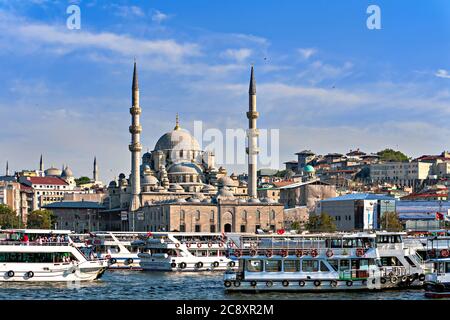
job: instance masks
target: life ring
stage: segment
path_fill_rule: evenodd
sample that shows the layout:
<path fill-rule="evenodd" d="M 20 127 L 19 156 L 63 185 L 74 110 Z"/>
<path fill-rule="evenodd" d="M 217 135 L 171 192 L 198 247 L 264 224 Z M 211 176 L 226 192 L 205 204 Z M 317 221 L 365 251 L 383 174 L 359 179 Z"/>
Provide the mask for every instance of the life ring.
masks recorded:
<path fill-rule="evenodd" d="M 420 274 L 419 277 L 419 281 L 424 281 L 425 279 L 426 278 L 424 274 Z"/>
<path fill-rule="evenodd" d="M 234 261 L 230 261 L 229 263 L 228 261 L 228 266 L 230 267 L 234 267 L 235 266 L 235 262 Z"/>
<path fill-rule="evenodd" d="M 281 250 L 281 256 L 283 257 L 287 257 L 288 255 L 288 251 L 286 250 Z"/>
<path fill-rule="evenodd" d="M 408 276 L 404 275 L 405 276 L 402 276 L 401 280 L 402 282 L 406 282 L 408 280 Z"/>
<path fill-rule="evenodd" d="M 187 242 L 186 245 L 187 248 L 190 248 L 191 247 L 191 243 L 189 242 Z"/>
<path fill-rule="evenodd" d="M 346 285 L 350 287 L 351 286 L 353 285 L 353 281 L 349 280 L 347 280 L 346 283 Z"/>
<path fill-rule="evenodd" d="M 448 249 L 443 249 L 440 251 L 440 255 L 445 258 L 449 256 L 449 252 L 450 253 Z"/>
<path fill-rule="evenodd" d="M 390 280 L 392 284 L 394 284 L 398 281 L 398 277 L 397 276 L 393 276 L 393 278 L 392 276 Z"/>
<path fill-rule="evenodd" d="M 219 243 L 219 247 L 223 247 L 224 246 L 224 242 L 222 241 L 220 242 Z"/>
<path fill-rule="evenodd" d="M 213 244 L 211 243 L 213 242 L 208 242 L 208 247 L 211 248 Z"/>
<path fill-rule="evenodd" d="M 329 249 L 326 251 L 326 256 L 329 258 L 333 256 L 334 255 L 333 250 Z"/>
<path fill-rule="evenodd" d="M 114 264 L 118 261 L 114 258 L 110 258 L 112 259 L 109 259 L 110 264 Z"/>
<path fill-rule="evenodd" d="M 34 276 L 34 272 L 32 271 L 30 271 L 26 273 L 27 278 L 32 278 Z"/>
<path fill-rule="evenodd" d="M 231 282 L 227 280 L 225 281 L 224 282 L 224 286 L 228 288 L 231 286 Z"/>
<path fill-rule="evenodd" d="M 257 255 L 257 251 L 254 249 L 253 248 L 250 252 L 251 257 L 252 256 L 256 256 Z"/>
<path fill-rule="evenodd" d="M 235 250 L 234 252 L 234 256 L 238 258 L 242 255 L 242 254 L 241 250 Z"/>
<path fill-rule="evenodd" d="M 214 267 L 215 268 L 219 266 L 219 262 L 216 261 L 212 263 L 212 267 Z"/>
<path fill-rule="evenodd" d="M 299 257 L 301 257 L 303 255 L 302 250 L 298 249 L 294 252 L 296 252 L 296 256 Z"/>
<path fill-rule="evenodd" d="M 335 280 L 331 280 L 330 282 L 330 286 L 333 287 L 337 287 L 338 282 Z"/>
<path fill-rule="evenodd" d="M 288 287 L 289 285 L 289 281 L 285 280 L 284 281 L 283 279 L 282 284 L 284 287 Z"/>
<path fill-rule="evenodd" d="M 269 280 L 269 281 L 266 282 L 266 286 L 268 287 L 272 287 L 273 286 L 273 282 Z"/>
<path fill-rule="evenodd" d="M 176 243 L 175 246 L 177 248 L 181 247 L 180 246 L 180 243 Z"/>
<path fill-rule="evenodd" d="M 131 264 L 135 261 L 131 258 L 128 258 L 126 261 L 129 266 Z"/>
<path fill-rule="evenodd" d="M 315 286 L 317 287 L 321 285 L 321 281 L 319 280 L 315 280 L 314 283 Z"/>
<path fill-rule="evenodd" d="M 256 287 L 257 283 L 255 280 L 252 280 L 250 283 L 250 284 L 252 287 Z"/>
<path fill-rule="evenodd" d="M 196 267 L 198 268 L 202 268 L 203 267 L 203 263 L 202 262 L 198 262 L 197 264 L 196 262 Z"/>
<path fill-rule="evenodd" d="M 234 243 L 232 242 L 230 242 L 229 245 L 229 247 L 234 247 Z"/>
<path fill-rule="evenodd" d="M 170 268 L 176 268 L 176 263 L 174 262 L 172 262 L 170 266 L 172 267 Z"/>
<path fill-rule="evenodd" d="M 239 285 L 241 284 L 239 280 L 235 280 L 234 282 L 234 286 L 237 287 L 241 286 Z"/>
<path fill-rule="evenodd" d="M 185 266 L 187 266 L 185 262 L 181 262 L 179 265 L 180 268 L 183 269 L 187 267 Z"/>
<path fill-rule="evenodd" d="M 304 280 L 300 280 L 299 282 L 299 286 L 302 287 L 306 286 L 304 285 L 306 284 Z"/>
<path fill-rule="evenodd" d="M 197 248 L 201 248 L 202 244 L 201 243 L 197 243 Z"/>
<path fill-rule="evenodd" d="M 267 250 L 265 254 L 267 258 L 268 256 L 268 258 L 272 257 L 273 253 L 272 250 Z"/>
<path fill-rule="evenodd" d="M 386 278 L 382 277 L 380 279 L 380 283 L 383 284 L 387 283 L 386 282 Z"/>
<path fill-rule="evenodd" d="M 109 255 L 106 255 L 106 259 L 111 259 L 111 255 L 107 254 Z"/>
<path fill-rule="evenodd" d="M 364 254 L 364 250 L 362 248 L 358 248 L 356 251 L 356 255 L 359 257 L 363 256 Z"/>
<path fill-rule="evenodd" d="M 316 249 L 312 249 L 310 253 L 312 257 L 317 257 L 318 253 Z"/>

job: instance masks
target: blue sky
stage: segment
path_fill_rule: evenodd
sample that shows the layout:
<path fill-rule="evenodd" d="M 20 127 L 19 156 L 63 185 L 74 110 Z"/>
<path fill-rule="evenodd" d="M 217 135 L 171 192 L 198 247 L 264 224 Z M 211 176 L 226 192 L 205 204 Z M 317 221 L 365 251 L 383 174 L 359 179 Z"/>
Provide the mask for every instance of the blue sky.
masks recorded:
<path fill-rule="evenodd" d="M 195 120 L 201 120 L 205 128 L 245 128 L 249 69 L 254 62 L 257 82 L 259 128 L 280 129 L 280 162 L 295 159 L 294 152 L 309 148 L 318 153 L 345 152 L 358 147 L 367 152 L 375 152 L 386 147 L 399 149 L 412 156 L 438 153 L 449 148 L 450 126 L 450 3 L 446 0 L 414 1 L 313 0 L 167 1 L 112 1 L 0 0 L 0 162 L 4 164 L 9 159 L 11 169 L 36 168 L 42 152 L 47 166 L 69 164 L 77 176 L 91 175 L 93 156 L 97 155 L 101 178 L 107 181 L 121 172 L 129 173 L 128 133 L 132 63 L 135 56 L 139 65 L 144 149 L 152 150 L 159 136 L 173 128 L 175 115 L 179 111 L 182 126 L 191 130 Z M 81 30 L 66 29 L 66 7 L 77 3 L 81 9 Z M 381 31 L 366 28 L 367 8 L 372 3 L 381 8 Z M 246 166 L 228 166 L 230 173 L 244 171 Z"/>

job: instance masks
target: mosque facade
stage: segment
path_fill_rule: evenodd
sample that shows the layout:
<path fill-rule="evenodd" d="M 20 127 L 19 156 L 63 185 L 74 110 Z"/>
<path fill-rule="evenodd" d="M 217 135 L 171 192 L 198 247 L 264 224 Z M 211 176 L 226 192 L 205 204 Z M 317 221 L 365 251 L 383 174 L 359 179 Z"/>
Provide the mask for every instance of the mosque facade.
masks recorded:
<path fill-rule="evenodd" d="M 140 155 L 141 150 L 140 137 L 142 130 L 140 123 L 141 108 L 139 104 L 139 90 L 136 62 L 133 73 L 131 118 L 131 143 L 129 147 L 131 154 L 131 173 L 128 178 L 122 173 L 118 178 L 109 183 L 107 205 L 110 212 L 121 212 L 121 230 L 148 231 L 220 232 L 254 232 L 258 229 L 270 229 L 274 230 L 283 228 L 283 206 L 271 199 L 257 199 L 256 189 L 257 135 L 256 120 L 258 116 L 256 109 L 256 86 L 252 66 L 249 91 L 249 110 L 246 115 L 249 121 L 248 142 L 249 175 L 247 181 L 241 180 L 234 174 L 228 176 L 226 169 L 216 166 L 214 152 L 201 150 L 199 143 L 188 131 L 182 128 L 177 115 L 174 128 L 160 137 L 152 150 Z"/>

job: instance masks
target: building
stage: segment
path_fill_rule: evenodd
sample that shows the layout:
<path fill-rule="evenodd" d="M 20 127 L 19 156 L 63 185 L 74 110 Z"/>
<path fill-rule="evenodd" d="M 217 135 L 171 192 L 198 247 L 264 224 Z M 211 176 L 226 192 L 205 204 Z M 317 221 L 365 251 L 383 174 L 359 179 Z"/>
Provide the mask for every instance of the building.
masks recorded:
<path fill-rule="evenodd" d="M 106 208 L 103 205 L 97 202 L 89 201 L 61 201 L 59 202 L 55 202 L 44 205 L 43 208 L 52 211 L 56 218 L 55 229 L 63 229 L 71 230 L 77 233 L 85 233 L 93 231 L 104 231 L 108 230 L 115 231 L 120 231 L 120 228 L 117 228 L 117 219 L 111 221 L 109 220 L 115 216 L 100 213 Z"/>
<path fill-rule="evenodd" d="M 401 200 L 396 202 L 396 211 L 406 230 L 418 232 L 434 230 L 441 228 L 445 220 L 446 222 L 450 216 L 450 201 L 433 201 Z M 445 219 L 439 219 L 437 213 L 441 214 Z"/>
<path fill-rule="evenodd" d="M 379 229 L 382 215 L 386 212 L 396 212 L 396 206 L 395 208 L 396 201 L 394 198 L 383 195 L 364 193 L 357 193 L 355 194 L 348 194 L 332 198 L 329 198 L 321 201 L 317 207 L 316 214 L 324 213 L 329 215 L 334 218 L 338 232 L 339 231 L 368 230 Z"/>
<path fill-rule="evenodd" d="M 432 169 L 433 164 L 428 162 L 414 161 L 410 162 L 388 162 L 372 164 L 370 166 L 370 177 L 372 182 L 381 183 L 387 182 L 390 183 L 394 183 L 399 186 L 407 186 L 417 188 L 421 186 L 426 179 L 429 179 L 433 172 Z"/>
<path fill-rule="evenodd" d="M 259 115 L 256 109 L 256 85 L 253 66 L 251 70 L 249 89 L 249 107 L 246 116 L 249 126 L 247 140 L 249 145 L 246 149 L 248 156 L 248 174 L 244 180 L 235 175 L 228 176 L 225 169 L 216 167 L 214 154 L 210 151 L 201 150 L 198 141 L 186 130 L 182 129 L 177 115 L 174 128 L 160 137 L 151 151 L 145 153 L 140 157 L 141 150 L 140 137 L 142 130 L 140 123 L 141 108 L 139 104 L 139 91 L 136 62 L 133 73 L 131 119 L 131 143 L 129 147 L 131 155 L 131 173 L 128 178 L 122 173 L 117 180 L 111 181 L 108 186 L 108 195 L 105 201 L 106 210 L 102 213 L 120 216 L 121 230 L 177 230 L 194 231 L 238 232 L 244 229 L 254 233 L 256 227 L 269 230 L 283 228 L 283 205 L 268 199 L 259 199 L 257 192 L 257 174 L 258 138 L 257 119 Z M 214 222 L 211 217 L 214 213 Z"/>

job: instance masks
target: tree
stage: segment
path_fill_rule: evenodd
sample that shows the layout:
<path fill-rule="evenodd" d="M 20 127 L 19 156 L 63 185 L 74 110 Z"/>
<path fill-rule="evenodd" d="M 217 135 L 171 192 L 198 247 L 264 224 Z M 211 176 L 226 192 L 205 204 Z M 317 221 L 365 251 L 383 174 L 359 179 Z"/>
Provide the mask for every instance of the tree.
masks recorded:
<path fill-rule="evenodd" d="M 385 149 L 378 152 L 377 153 L 378 156 L 380 156 L 380 160 L 383 161 L 402 162 L 408 161 L 410 159 L 405 154 L 399 151 L 396 151 L 392 149 Z"/>
<path fill-rule="evenodd" d="M 55 217 L 52 211 L 46 210 L 33 210 L 29 215 L 27 221 L 27 226 L 28 228 L 37 229 L 52 229 L 55 221 Z"/>
<path fill-rule="evenodd" d="M 83 176 L 82 177 L 75 179 L 76 185 L 79 186 L 83 184 L 86 184 L 92 181 L 91 180 L 89 177 Z"/>
<path fill-rule="evenodd" d="M 2 204 L 0 204 L 0 228 L 6 229 L 9 228 L 19 228 L 20 226 L 20 221 L 19 216 L 16 215 L 15 211 L 10 208 L 9 206 Z"/>
<path fill-rule="evenodd" d="M 321 213 L 320 215 L 310 215 L 308 222 L 306 225 L 306 229 L 309 231 L 314 232 L 332 232 L 336 231 L 336 226 L 333 218 L 329 215 L 325 213 Z"/>
<path fill-rule="evenodd" d="M 395 212 L 384 212 L 381 218 L 381 227 L 383 230 L 390 231 L 401 231 L 403 230 L 403 226 Z"/>

